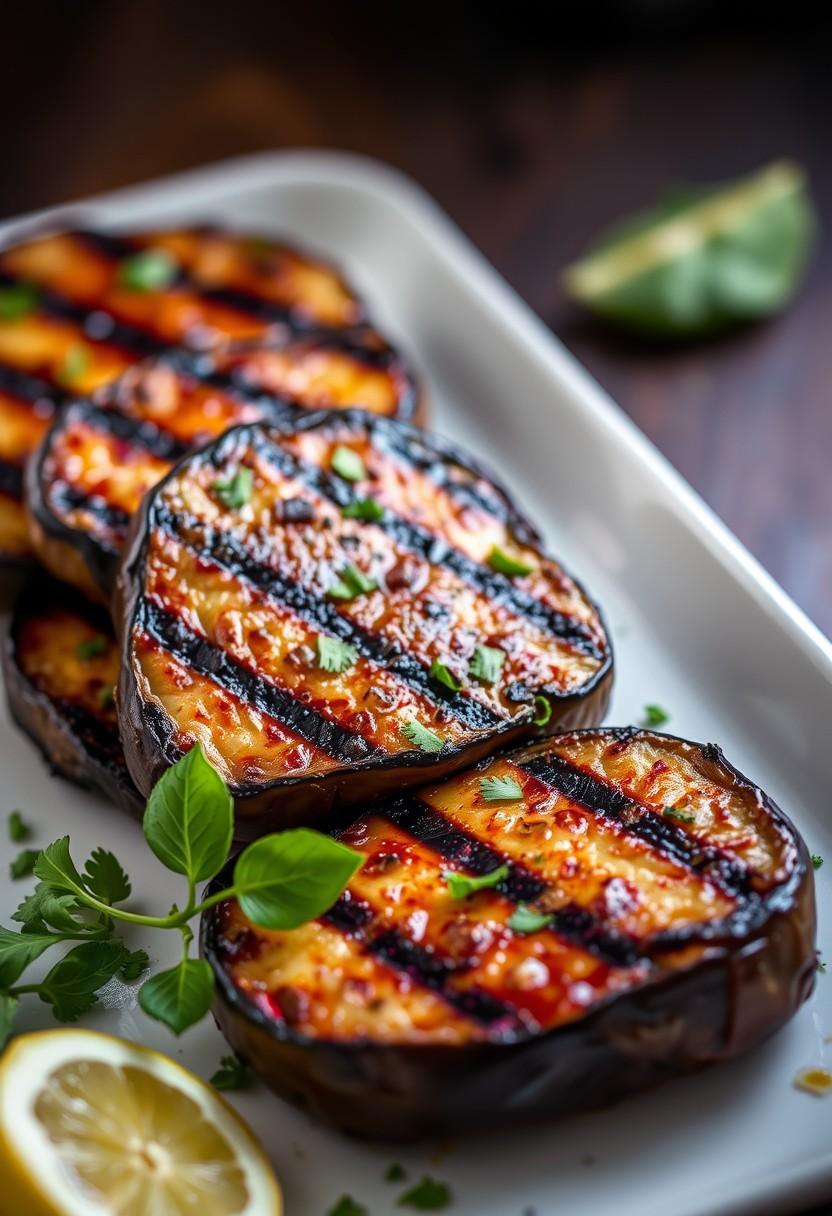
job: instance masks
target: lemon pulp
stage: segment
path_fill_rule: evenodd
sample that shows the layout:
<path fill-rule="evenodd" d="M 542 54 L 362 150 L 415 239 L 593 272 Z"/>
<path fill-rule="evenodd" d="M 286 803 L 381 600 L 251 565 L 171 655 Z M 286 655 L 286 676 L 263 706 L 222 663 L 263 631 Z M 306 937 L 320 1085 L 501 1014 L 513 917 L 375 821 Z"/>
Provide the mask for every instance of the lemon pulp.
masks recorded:
<path fill-rule="evenodd" d="M 36 1099 L 34 1113 L 70 1177 L 95 1201 L 114 1216 L 191 1216 L 234 1216 L 247 1210 L 250 1200 L 245 1176 L 228 1141 L 191 1098 L 145 1070 L 129 1065 L 116 1065 L 99 1060 L 74 1059 L 49 1073 Z"/>

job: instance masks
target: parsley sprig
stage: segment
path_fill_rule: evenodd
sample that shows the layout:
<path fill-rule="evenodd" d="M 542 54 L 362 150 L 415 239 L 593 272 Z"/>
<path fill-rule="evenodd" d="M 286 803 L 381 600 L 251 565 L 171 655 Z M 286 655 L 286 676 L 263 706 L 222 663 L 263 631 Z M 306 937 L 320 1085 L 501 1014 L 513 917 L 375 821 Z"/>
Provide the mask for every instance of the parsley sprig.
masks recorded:
<path fill-rule="evenodd" d="M 32 994 L 51 1005 L 58 1021 L 74 1021 L 92 1007 L 101 988 L 117 975 L 134 980 L 148 967 L 145 951 L 131 952 L 118 935 L 121 924 L 181 933 L 182 961 L 146 980 L 139 991 L 140 1008 L 178 1035 L 207 1014 L 213 997 L 213 973 L 207 961 L 191 957 L 192 921 L 218 903 L 234 897 L 249 920 L 268 929 L 293 929 L 322 914 L 334 903 L 362 861 L 361 854 L 318 832 L 301 828 L 266 836 L 248 846 L 236 860 L 230 885 L 199 901 L 196 886 L 213 878 L 224 867 L 232 844 L 233 802 L 224 783 L 198 744 L 162 776 L 149 797 L 143 823 L 145 840 L 159 862 L 186 881 L 185 901 L 162 915 L 141 914 L 122 906 L 132 893 L 129 878 L 115 855 L 97 848 L 80 871 L 72 858 L 69 836 L 62 837 L 37 854 L 33 868 L 39 883 L 12 916 L 21 926 L 19 933 L 0 926 L 0 1047 L 11 1032 L 21 998 Z M 38 984 L 21 982 L 27 968 L 51 947 L 71 943 L 72 947 Z"/>

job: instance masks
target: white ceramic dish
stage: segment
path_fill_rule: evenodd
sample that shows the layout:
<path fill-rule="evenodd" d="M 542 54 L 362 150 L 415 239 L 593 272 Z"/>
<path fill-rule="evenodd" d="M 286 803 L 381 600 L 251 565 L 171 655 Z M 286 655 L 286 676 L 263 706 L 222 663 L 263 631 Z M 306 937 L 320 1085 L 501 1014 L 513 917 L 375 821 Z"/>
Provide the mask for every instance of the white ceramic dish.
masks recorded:
<path fill-rule="evenodd" d="M 827 944 L 832 852 L 828 786 L 832 714 L 832 647 L 426 196 L 414 184 L 378 164 L 334 153 L 294 153 L 254 156 L 60 209 L 111 224 L 211 217 L 289 235 L 336 256 L 363 289 L 382 326 L 400 336 L 429 381 L 436 428 L 460 440 L 492 464 L 544 530 L 553 548 L 602 601 L 617 644 L 618 676 L 610 723 L 636 722 L 646 702 L 659 702 L 673 713 L 669 729 L 694 739 L 720 741 L 730 759 L 770 791 L 828 863 L 818 874 L 821 949 Z M 549 1126 L 448 1145 L 401 1148 L 348 1141 L 313 1123 L 257 1087 L 232 1098 L 260 1134 L 284 1182 L 288 1216 L 322 1216 L 347 1191 L 377 1216 L 393 1213 L 400 1189 L 382 1181 L 385 1168 L 396 1159 L 415 1177 L 429 1171 L 452 1184 L 455 1216 L 606 1216 L 693 1216 L 790 1211 L 832 1195 L 832 1103 L 795 1091 L 791 1082 L 799 1067 L 831 1062 L 832 980 L 820 974 L 816 996 L 775 1040 L 737 1064 L 683 1080 L 604 1112 Z M 154 864 L 134 823 L 95 799 L 49 777 L 35 749 L 11 726 L 4 707 L 0 721 L 0 816 L 17 805 L 38 827 L 38 845 L 69 831 L 77 857 L 102 842 L 127 862 L 139 903 L 165 908 L 178 893 L 174 879 Z M 113 984 L 92 1025 L 159 1046 L 207 1077 L 225 1046 L 207 1022 L 177 1042 L 136 1008 L 135 989 Z M 4 922 L 29 885 L 9 882 L 6 862 L 14 847 L 0 842 L 0 917 Z M 21 1014 L 25 1029 L 52 1024 L 46 1007 L 31 1002 Z M 39 217 L 0 226 L 0 238 Z M 169 959 L 153 940 L 154 957 L 167 966 Z"/>

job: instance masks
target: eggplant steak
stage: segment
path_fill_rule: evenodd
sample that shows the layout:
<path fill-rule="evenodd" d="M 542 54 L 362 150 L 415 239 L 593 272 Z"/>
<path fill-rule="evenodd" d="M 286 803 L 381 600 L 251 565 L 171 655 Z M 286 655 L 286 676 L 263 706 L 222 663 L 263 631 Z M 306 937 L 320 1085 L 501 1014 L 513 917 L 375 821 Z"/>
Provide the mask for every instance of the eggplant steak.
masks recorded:
<path fill-rule="evenodd" d="M 238 423 L 258 419 L 279 420 L 299 408 L 343 408 L 355 406 L 381 415 L 412 419 L 420 401 L 414 380 L 400 357 L 388 347 L 359 345 L 344 335 L 325 335 L 266 345 L 234 344 L 220 352 L 198 355 L 180 351 L 143 362 L 87 399 L 67 405 L 57 416 L 29 467 L 27 489 L 30 535 L 37 557 L 54 574 L 97 598 L 109 599 L 116 565 L 128 525 L 143 496 L 181 456 Z"/>
<path fill-rule="evenodd" d="M 207 228 L 114 235 L 81 231 L 42 235 L 0 251 L 0 563 L 7 567 L 31 558 L 21 502 L 22 472 L 27 455 L 38 443 L 59 404 L 73 395 L 85 394 L 113 378 L 136 360 L 181 344 L 204 347 L 219 338 L 257 339 L 269 334 L 357 328 L 366 344 L 377 342 L 359 298 L 332 266 L 274 241 Z"/>
<path fill-rule="evenodd" d="M 718 748 L 631 729 L 578 731 L 498 756 L 444 782 L 381 804 L 337 834 L 367 858 L 341 899 L 318 921 L 293 931 L 266 931 L 247 922 L 236 902 L 221 902 L 202 918 L 202 948 L 217 977 L 216 1017 L 228 1041 L 279 1094 L 352 1134 L 402 1138 L 448 1135 L 597 1107 L 662 1080 L 743 1053 L 781 1027 L 813 990 L 815 968 L 814 881 L 806 847 L 789 821 L 764 793 L 727 763 Z M 229 885 L 227 871 L 208 890 Z"/>
<path fill-rule="evenodd" d="M 3 651 L 3 676 L 11 716 L 38 744 L 55 773 L 84 786 L 100 788 L 110 799 L 137 812 L 144 806 L 129 777 L 120 741 L 113 693 L 118 676 L 119 652 L 108 614 L 73 590 L 40 574 L 30 577 L 17 602 Z"/>
<path fill-rule="evenodd" d="M 532 732 L 598 723 L 608 702 L 612 673 L 610 646 L 598 611 L 566 571 L 540 553 L 538 536 L 502 491 L 456 447 L 403 424 L 353 411 L 300 415 L 277 426 L 239 426 L 180 464 L 146 497 L 118 575 L 114 613 L 124 646 L 119 698 L 121 731 L 129 770 L 143 794 L 198 739 L 236 797 L 238 834 L 249 836 L 444 775 Z"/>

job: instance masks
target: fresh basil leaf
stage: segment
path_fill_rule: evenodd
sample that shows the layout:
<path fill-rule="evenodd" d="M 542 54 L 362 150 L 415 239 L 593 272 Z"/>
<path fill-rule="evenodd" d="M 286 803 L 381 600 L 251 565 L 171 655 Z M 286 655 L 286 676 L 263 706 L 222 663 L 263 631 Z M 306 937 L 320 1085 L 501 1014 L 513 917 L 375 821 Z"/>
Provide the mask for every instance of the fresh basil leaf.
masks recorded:
<path fill-rule="evenodd" d="M 657 727 L 665 724 L 670 721 L 670 716 L 667 711 L 657 704 L 649 704 L 644 706 L 643 726 Z"/>
<path fill-rule="evenodd" d="M 139 991 L 139 1003 L 143 1011 L 150 1017 L 164 1024 L 177 1036 L 202 1019 L 208 1012 L 212 1003 L 214 987 L 212 969 L 205 960 L 185 959 L 175 967 L 159 973 L 144 983 Z"/>
<path fill-rule="evenodd" d="M 126 955 L 119 969 L 119 974 L 124 981 L 132 981 L 137 979 L 148 969 L 150 962 L 147 952 L 143 949 L 138 949 Z"/>
<path fill-rule="evenodd" d="M 246 1088 L 251 1080 L 251 1072 L 247 1064 L 234 1054 L 221 1057 L 220 1066 L 210 1078 L 210 1084 L 215 1088 L 222 1091 L 234 1091 Z"/>
<path fill-rule="evenodd" d="M 442 876 L 446 881 L 452 898 L 457 901 L 462 900 L 479 891 L 495 887 L 509 875 L 509 868 L 506 863 L 485 874 L 477 876 L 466 874 L 453 870 L 442 870 Z"/>
<path fill-rule="evenodd" d="M 119 942 L 109 941 L 84 942 L 73 948 L 49 971 L 39 987 L 39 994 L 42 1001 L 51 1005 L 56 1019 L 63 1022 L 74 1022 L 97 1002 L 96 992 L 117 974 L 127 954 L 125 947 Z"/>
<path fill-rule="evenodd" d="M 123 261 L 118 270 L 118 282 L 120 286 L 129 290 L 144 292 L 162 291 L 169 287 L 176 279 L 179 269 L 177 262 L 171 254 L 161 249 L 146 249 Z"/>
<path fill-rule="evenodd" d="M 298 828 L 265 837 L 249 845 L 240 856 L 235 866 L 233 884 L 243 914 L 257 924 L 270 929 L 294 929 L 323 914 L 333 905 L 364 860 L 363 855 L 332 838 L 310 829 Z"/>
<path fill-rule="evenodd" d="M 358 519 L 367 522 L 376 522 L 384 517 L 384 509 L 373 497 L 362 497 L 354 500 L 342 509 L 342 515 L 346 518 Z"/>
<path fill-rule="evenodd" d="M 437 733 L 423 725 L 414 719 L 400 725 L 401 734 L 422 751 L 429 754 L 439 753 L 444 745 L 444 740 Z"/>
<path fill-rule="evenodd" d="M 92 854 L 86 864 L 83 876 L 87 886 L 98 899 L 109 905 L 117 904 L 127 899 L 131 893 L 131 883 L 126 873 L 113 853 L 98 847 Z"/>
<path fill-rule="evenodd" d="M 32 833 L 32 829 L 23 819 L 21 812 L 18 810 L 13 810 L 8 817 L 8 831 L 9 839 L 14 843 L 23 843 L 31 837 Z"/>
<path fill-rule="evenodd" d="M 76 657 L 83 661 L 87 661 L 91 659 L 105 654 L 109 646 L 108 639 L 103 635 L 98 634 L 82 640 L 76 645 L 75 650 Z"/>
<path fill-rule="evenodd" d="M 195 882 L 210 879 L 222 867 L 229 853 L 233 831 L 233 803 L 225 783 L 207 759 L 201 745 L 198 743 L 171 768 L 166 771 L 154 787 L 148 800 L 143 822 L 144 833 L 148 844 L 163 865 Z"/>
<path fill-rule="evenodd" d="M 460 691 L 462 687 L 462 683 L 450 670 L 444 663 L 437 659 L 434 659 L 429 672 L 431 678 L 451 691 L 456 692 Z"/>
<path fill-rule="evenodd" d="M 353 646 L 338 639 L 319 634 L 316 645 L 318 658 L 318 665 L 322 670 L 332 673 L 342 673 L 354 665 L 358 657 L 358 650 Z"/>
<path fill-rule="evenodd" d="M 548 698 L 541 696 L 536 696 L 533 703 L 534 713 L 532 720 L 533 724 L 540 727 L 546 726 L 552 718 L 552 705 Z"/>
<path fill-rule="evenodd" d="M 86 891 L 84 882 L 73 862 L 70 853 L 70 836 L 65 836 L 53 842 L 42 851 L 34 866 L 34 872 L 43 882 L 61 890 L 83 895 Z"/>
<path fill-rule="evenodd" d="M 340 570 L 338 580 L 329 587 L 327 595 L 334 599 L 351 600 L 362 594 L 365 594 L 377 589 L 379 583 L 373 578 L 366 575 L 352 564 L 348 563 Z"/>
<path fill-rule="evenodd" d="M 488 684 L 494 684 L 500 677 L 501 671 L 507 656 L 503 649 L 477 644 L 469 664 L 469 674 L 483 683 Z"/>
<path fill-rule="evenodd" d="M 537 912 L 527 904 L 521 903 L 517 907 L 508 920 L 508 926 L 513 932 L 524 935 L 536 932 L 549 926 L 553 920 L 553 915 Z"/>
<path fill-rule="evenodd" d="M 30 964 L 38 958 L 42 953 L 53 945 L 63 940 L 60 935 L 52 934 L 17 933 L 0 926 L 0 989 L 10 988 Z"/>
<path fill-rule="evenodd" d="M 11 878 L 17 880 L 31 875 L 34 871 L 36 863 L 40 854 L 38 850 L 28 849 L 24 849 L 12 860 L 9 867 Z"/>
<path fill-rule="evenodd" d="M 214 480 L 212 484 L 212 489 L 225 507 L 230 510 L 236 510 L 248 504 L 251 500 L 253 492 L 253 470 L 246 466 L 240 466 L 230 478 Z"/>
<path fill-rule="evenodd" d="M 564 281 L 570 295 L 595 313 L 631 331 L 662 336 L 690 336 L 716 331 L 778 311 L 791 298 L 806 264 L 816 221 L 802 168 L 779 160 L 750 176 L 721 187 L 675 197 L 604 236 L 586 256 L 565 272 Z"/>
<path fill-rule="evenodd" d="M 369 1211 L 365 1206 L 358 1203 L 348 1194 L 343 1195 L 327 1213 L 326 1216 L 369 1216 Z"/>
<path fill-rule="evenodd" d="M 343 445 L 338 445 L 334 450 L 331 461 L 331 466 L 334 472 L 347 481 L 356 482 L 367 478 L 367 472 L 364 462 L 360 455 L 352 449 Z"/>
<path fill-rule="evenodd" d="M 532 573 L 535 567 L 510 554 L 495 544 L 487 557 L 488 564 L 496 571 L 509 577 L 518 576 L 524 576 Z"/>
<path fill-rule="evenodd" d="M 76 342 L 67 351 L 62 362 L 56 372 L 55 377 L 58 383 L 70 390 L 74 389 L 79 381 L 88 371 L 91 360 L 90 352 L 88 348 Z"/>
<path fill-rule="evenodd" d="M 0 322 L 17 320 L 27 315 L 36 309 L 39 301 L 39 292 L 33 285 L 25 283 L 16 283 L 0 290 Z"/>
<path fill-rule="evenodd" d="M 442 1210 L 449 1206 L 453 1200 L 452 1191 L 446 1183 L 436 1180 L 429 1176 L 424 1176 L 421 1181 L 401 1196 L 398 1200 L 398 1207 L 410 1207 L 422 1211 L 435 1211 Z"/>
<path fill-rule="evenodd" d="M 5 1046 L 12 1033 L 15 1019 L 19 1006 L 19 998 L 0 991 L 0 1053 Z"/>
<path fill-rule="evenodd" d="M 480 789 L 483 799 L 487 802 L 506 801 L 511 802 L 521 800 L 523 796 L 523 792 L 517 780 L 511 777 L 498 777 L 484 778 L 480 779 Z"/>

